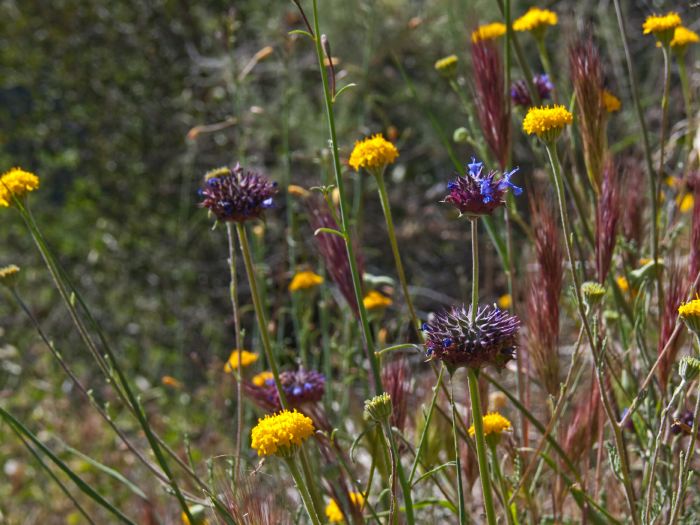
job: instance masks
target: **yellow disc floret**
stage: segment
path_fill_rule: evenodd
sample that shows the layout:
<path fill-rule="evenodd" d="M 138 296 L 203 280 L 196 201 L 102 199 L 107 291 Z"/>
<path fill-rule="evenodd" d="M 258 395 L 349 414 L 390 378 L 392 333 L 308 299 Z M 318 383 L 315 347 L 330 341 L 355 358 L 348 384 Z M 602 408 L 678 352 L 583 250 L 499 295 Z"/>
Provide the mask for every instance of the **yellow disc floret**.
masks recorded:
<path fill-rule="evenodd" d="M 15 265 L 9 265 L 4 267 L 0 267 L 0 284 L 6 285 L 11 288 L 16 285 L 19 276 L 20 268 Z"/>
<path fill-rule="evenodd" d="M 491 434 L 500 434 L 505 431 L 509 431 L 512 427 L 511 422 L 506 418 L 497 412 L 492 412 L 483 416 L 483 425 L 484 435 L 487 436 Z M 475 436 L 475 428 L 473 424 L 468 430 L 470 436 Z"/>
<path fill-rule="evenodd" d="M 382 309 L 389 306 L 394 303 L 390 298 L 372 289 L 364 298 L 363 303 L 366 310 L 373 310 Z"/>
<path fill-rule="evenodd" d="M 455 76 L 457 68 L 458 61 L 458 57 L 455 55 L 450 55 L 437 60 L 434 66 L 437 71 L 443 76 L 447 78 L 451 78 Z"/>
<path fill-rule="evenodd" d="M 343 523 L 343 514 L 338 504 L 335 499 L 332 499 L 326 507 L 325 512 L 327 518 L 330 523 Z M 364 498 L 362 494 L 357 492 L 353 492 L 348 495 L 352 504 L 352 505 L 361 509 L 364 504 Z"/>
<path fill-rule="evenodd" d="M 643 34 L 653 34 L 659 36 L 671 31 L 682 24 L 681 17 L 675 12 L 670 12 L 665 15 L 652 15 L 648 16 L 643 24 Z"/>
<path fill-rule="evenodd" d="M 555 139 L 564 127 L 573 121 L 573 116 L 563 105 L 556 105 L 544 107 L 534 107 L 529 109 L 523 122 L 523 130 L 529 134 L 534 134 L 541 138 L 548 140 Z"/>
<path fill-rule="evenodd" d="M 678 310 L 679 317 L 684 321 L 687 327 L 699 337 L 700 337 L 700 299 L 696 295 L 696 299 L 690 301 L 685 303 L 681 304 Z"/>
<path fill-rule="evenodd" d="M 257 451 L 259 456 L 277 455 L 287 457 L 293 454 L 302 443 L 312 435 L 315 429 L 311 419 L 298 411 L 284 410 L 276 414 L 268 415 L 258 420 L 258 424 L 252 429 L 251 436 L 252 440 L 251 447 Z"/>
<path fill-rule="evenodd" d="M 21 168 L 16 167 L 3 174 L 0 178 L 0 207 L 9 207 L 13 201 L 13 196 L 18 199 L 23 198 L 26 194 L 35 190 L 39 187 L 39 178 L 33 173 L 22 170 Z"/>
<path fill-rule="evenodd" d="M 370 170 L 377 170 L 382 169 L 389 164 L 393 163 L 399 155 L 397 148 L 380 134 L 376 134 L 371 137 L 361 141 L 357 141 L 349 159 L 349 164 L 356 172 L 363 168 Z"/>
<path fill-rule="evenodd" d="M 493 23 L 487 24 L 479 26 L 472 32 L 471 36 L 472 42 L 476 43 L 476 42 L 496 39 L 502 36 L 506 33 L 506 25 L 499 22 L 495 22 Z"/>
<path fill-rule="evenodd" d="M 228 360 L 225 365 L 224 370 L 226 373 L 230 373 L 238 368 L 239 360 L 242 368 L 244 368 L 254 363 L 258 360 L 258 354 L 244 350 L 234 349 L 231 353 Z"/>
<path fill-rule="evenodd" d="M 602 93 L 602 102 L 606 112 L 610 113 L 619 111 L 621 107 L 621 102 L 616 96 L 606 89 L 604 89 Z"/>
<path fill-rule="evenodd" d="M 671 47 L 675 49 L 685 49 L 689 44 L 696 43 L 700 42 L 700 36 L 693 31 L 687 28 L 682 26 L 675 27 L 673 38 L 670 43 Z"/>
<path fill-rule="evenodd" d="M 513 29 L 516 31 L 531 31 L 542 30 L 549 26 L 555 26 L 558 22 L 558 18 L 555 12 L 545 9 L 541 9 L 536 7 L 532 7 L 523 15 L 513 22 Z"/>
<path fill-rule="evenodd" d="M 296 273 L 289 284 L 289 291 L 294 292 L 300 290 L 310 289 L 322 284 L 324 280 L 323 277 L 311 271 L 302 271 Z"/>

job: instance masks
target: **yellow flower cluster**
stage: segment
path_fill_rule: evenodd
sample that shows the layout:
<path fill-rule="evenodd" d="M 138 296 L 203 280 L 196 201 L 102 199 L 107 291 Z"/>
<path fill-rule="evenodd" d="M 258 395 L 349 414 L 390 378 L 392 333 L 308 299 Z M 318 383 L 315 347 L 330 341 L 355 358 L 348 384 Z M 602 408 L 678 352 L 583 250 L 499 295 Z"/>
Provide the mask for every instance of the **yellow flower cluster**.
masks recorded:
<path fill-rule="evenodd" d="M 455 55 L 450 55 L 436 61 L 434 68 L 442 75 L 449 78 L 455 75 L 458 62 L 458 57 Z"/>
<path fill-rule="evenodd" d="M 573 116 L 563 105 L 555 105 L 544 107 L 533 107 L 529 109 L 523 122 L 523 130 L 529 134 L 535 134 L 539 137 L 549 138 L 552 133 L 558 134 L 564 127 L 573 121 Z"/>
<path fill-rule="evenodd" d="M 477 42 L 495 39 L 503 36 L 506 32 L 506 25 L 499 22 L 495 22 L 493 23 L 487 24 L 479 26 L 472 32 L 471 36 L 472 42 L 476 43 Z"/>
<path fill-rule="evenodd" d="M 234 349 L 231 353 L 228 360 L 224 366 L 224 370 L 226 373 L 230 373 L 238 368 L 239 360 L 239 353 L 240 357 L 241 366 L 244 368 L 254 363 L 258 360 L 258 354 L 250 352 L 246 350 L 242 350 Z"/>
<path fill-rule="evenodd" d="M 555 26 L 558 22 L 558 18 L 556 13 L 552 11 L 535 7 L 532 7 L 523 15 L 513 22 L 513 29 L 516 31 L 534 31 L 546 28 L 548 26 Z"/>
<path fill-rule="evenodd" d="M 295 292 L 299 290 L 311 289 L 323 283 L 324 279 L 319 275 L 311 271 L 302 271 L 296 273 L 289 284 L 289 292 Z"/>
<path fill-rule="evenodd" d="M 497 305 L 498 303 L 499 308 L 505 310 L 509 309 L 512 305 L 512 296 L 509 294 L 504 294 L 498 298 Z"/>
<path fill-rule="evenodd" d="M 681 17 L 675 12 L 670 12 L 665 15 L 652 15 L 648 16 L 643 24 L 643 34 L 649 34 L 660 35 L 675 29 L 682 24 Z"/>
<path fill-rule="evenodd" d="M 491 434 L 500 434 L 511 429 L 511 422 L 506 418 L 497 412 L 492 412 L 483 416 L 483 421 L 484 435 L 487 436 Z M 475 428 L 473 424 L 468 430 L 470 436 L 475 436 Z"/>
<path fill-rule="evenodd" d="M 364 298 L 363 303 L 366 310 L 375 310 L 385 308 L 393 304 L 393 301 L 388 297 L 374 290 L 368 292 Z"/>
<path fill-rule="evenodd" d="M 678 311 L 680 317 L 683 318 L 695 317 L 700 319 L 700 299 L 695 299 L 690 301 L 679 306 Z"/>
<path fill-rule="evenodd" d="M 613 94 L 609 90 L 605 89 L 602 92 L 602 102 L 606 112 L 611 113 L 619 111 L 621 107 L 621 101 Z"/>
<path fill-rule="evenodd" d="M 12 196 L 18 199 L 23 198 L 26 194 L 35 190 L 39 187 L 39 178 L 31 172 L 25 171 L 18 167 L 16 167 L 3 174 L 0 178 L 0 207 L 9 207 L 12 203 Z"/>
<path fill-rule="evenodd" d="M 20 270 L 19 266 L 13 265 L 9 265 L 4 267 L 0 267 L 0 283 L 7 286 L 11 288 L 16 284 Z"/>
<path fill-rule="evenodd" d="M 361 168 L 372 170 L 381 169 L 395 161 L 399 154 L 397 148 L 380 134 L 376 134 L 371 137 L 361 141 L 357 141 L 349 159 L 349 165 L 358 172 Z"/>
<path fill-rule="evenodd" d="M 327 518 L 330 523 L 339 523 L 343 522 L 343 515 L 341 510 L 335 499 L 332 499 L 326 507 L 325 512 Z M 348 495 L 353 506 L 360 508 L 364 505 L 364 497 L 361 493 L 353 492 Z"/>
<path fill-rule="evenodd" d="M 687 45 L 700 42 L 700 36 L 693 31 L 687 28 L 682 26 L 675 27 L 673 38 L 670 43 L 670 47 L 678 49 L 684 49 Z"/>
<path fill-rule="evenodd" d="M 252 382 L 255 386 L 262 387 L 266 385 L 266 383 L 274 378 L 272 372 L 268 371 L 264 371 L 257 374 L 252 378 Z"/>
<path fill-rule="evenodd" d="M 298 411 L 284 410 L 276 414 L 268 415 L 258 420 L 258 424 L 252 429 L 251 436 L 252 440 L 251 447 L 257 451 L 259 456 L 279 455 L 286 457 L 294 453 L 301 444 L 312 435 L 315 429 L 311 419 Z"/>

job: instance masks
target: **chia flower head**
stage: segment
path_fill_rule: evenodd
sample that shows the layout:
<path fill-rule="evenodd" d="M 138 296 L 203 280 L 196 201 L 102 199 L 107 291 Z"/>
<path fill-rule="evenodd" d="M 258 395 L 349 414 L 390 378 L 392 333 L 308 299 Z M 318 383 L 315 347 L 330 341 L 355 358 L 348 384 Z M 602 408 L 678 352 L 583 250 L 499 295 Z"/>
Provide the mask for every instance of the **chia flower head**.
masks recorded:
<path fill-rule="evenodd" d="M 533 33 L 536 37 L 541 38 L 548 26 L 556 26 L 558 22 L 558 17 L 555 12 L 545 9 L 541 9 L 537 7 L 531 7 L 525 14 L 518 18 L 513 23 L 513 30 L 522 32 L 529 31 Z"/>
<path fill-rule="evenodd" d="M 300 271 L 295 274 L 288 287 L 290 292 L 295 292 L 301 290 L 306 290 L 314 288 L 322 284 L 324 280 L 323 277 L 311 271 Z"/>
<path fill-rule="evenodd" d="M 682 54 L 687 50 L 688 45 L 700 42 L 700 36 L 692 30 L 682 26 L 675 27 L 673 38 L 670 43 L 671 48 L 677 53 Z"/>
<path fill-rule="evenodd" d="M 12 288 L 16 286 L 19 276 L 20 268 L 15 265 L 7 265 L 9 266 L 0 267 L 0 284 Z"/>
<path fill-rule="evenodd" d="M 284 410 L 276 414 L 268 415 L 258 420 L 257 424 L 251 431 L 251 447 L 257 451 L 258 456 L 265 456 L 276 455 L 282 457 L 291 457 L 306 440 L 311 437 L 315 430 L 312 420 L 308 417 L 296 411 Z"/>
<path fill-rule="evenodd" d="M 500 309 L 495 305 L 479 306 L 473 324 L 471 320 L 471 307 L 456 306 L 435 315 L 431 321 L 423 324 L 426 340 L 425 347 L 428 360 L 442 360 L 450 369 L 464 366 L 476 369 L 491 365 L 499 369 L 504 367 L 508 361 L 514 358 L 517 342 L 517 333 L 520 321 L 515 317 Z"/>
<path fill-rule="evenodd" d="M 270 208 L 274 205 L 273 197 L 277 190 L 277 183 L 269 180 L 260 173 L 242 168 L 239 163 L 233 168 L 219 168 L 206 174 L 203 186 L 199 189 L 199 194 L 203 199 L 200 205 L 210 210 L 219 221 L 243 222 L 261 217 L 265 209 Z"/>
<path fill-rule="evenodd" d="M 279 375 L 281 385 L 289 406 L 293 408 L 300 408 L 306 403 L 313 403 L 321 400 L 325 392 L 325 378 L 320 372 L 301 368 L 295 371 L 283 371 Z M 245 393 L 261 407 L 267 410 L 279 410 L 281 406 L 277 389 L 275 385 L 273 375 L 269 372 L 263 372 L 253 377 L 252 382 L 244 382 Z"/>
<path fill-rule="evenodd" d="M 532 99 L 528 90 L 527 83 L 521 79 L 512 84 L 510 93 L 513 103 L 518 106 L 529 108 L 533 103 Z M 538 93 L 540 100 L 549 100 L 554 87 L 547 74 L 538 74 L 533 77 L 533 84 Z"/>
<path fill-rule="evenodd" d="M 675 12 L 670 12 L 665 15 L 652 15 L 648 16 L 643 24 L 643 34 L 653 34 L 664 45 L 668 45 L 671 41 L 674 35 L 675 29 L 681 25 L 682 21 L 680 16 Z"/>
<path fill-rule="evenodd" d="M 331 499 L 326 507 L 325 512 L 327 518 L 330 523 L 342 523 L 344 520 L 343 512 L 335 499 Z M 351 492 L 349 495 L 350 503 L 355 507 L 361 510 L 364 505 L 364 496 L 358 492 Z"/>
<path fill-rule="evenodd" d="M 496 22 L 478 26 L 471 34 L 471 39 L 472 43 L 496 39 L 502 36 L 506 33 L 506 25 L 499 22 Z"/>
<path fill-rule="evenodd" d="M 457 55 L 450 55 L 448 56 L 437 60 L 434 66 L 436 70 L 445 78 L 454 78 L 456 74 L 458 59 Z"/>
<path fill-rule="evenodd" d="M 383 134 L 376 134 L 361 141 L 356 142 L 348 162 L 356 172 L 363 168 L 371 172 L 380 172 L 388 165 L 393 163 L 400 154 L 394 144 L 384 139 Z"/>
<path fill-rule="evenodd" d="M 573 116 L 563 105 L 552 105 L 554 106 L 531 107 L 523 120 L 523 130 L 530 135 L 535 134 L 541 139 L 546 142 L 552 142 L 558 138 L 564 127 L 573 121 Z"/>
<path fill-rule="evenodd" d="M 239 361 L 242 368 L 244 368 L 254 363 L 258 360 L 258 354 L 244 350 L 233 349 L 224 367 L 225 373 L 230 373 L 237 369 L 239 365 Z"/>
<path fill-rule="evenodd" d="M 472 162 L 468 164 L 468 171 L 466 175 L 458 177 L 447 184 L 447 188 L 450 193 L 441 201 L 452 205 L 460 211 L 460 216 L 476 217 L 484 215 L 489 215 L 496 209 L 505 204 L 505 195 L 510 187 L 515 195 L 522 194 L 522 189 L 511 182 L 511 177 L 517 172 L 519 168 L 514 169 L 499 176 L 498 172 L 492 170 L 485 174 L 483 164 L 472 157 Z"/>
<path fill-rule="evenodd" d="M 25 171 L 16 166 L 0 176 L 0 207 L 9 207 L 13 202 L 13 197 L 19 200 L 23 198 L 29 193 L 39 188 L 39 178 L 31 172 Z"/>
<path fill-rule="evenodd" d="M 477 114 L 480 126 L 486 142 L 498 161 L 501 169 L 505 169 L 509 154 L 511 133 L 510 118 L 510 113 L 506 98 L 504 94 L 506 89 L 504 70 L 497 47 L 492 41 L 479 41 L 471 45 L 474 85 L 475 90 Z"/>

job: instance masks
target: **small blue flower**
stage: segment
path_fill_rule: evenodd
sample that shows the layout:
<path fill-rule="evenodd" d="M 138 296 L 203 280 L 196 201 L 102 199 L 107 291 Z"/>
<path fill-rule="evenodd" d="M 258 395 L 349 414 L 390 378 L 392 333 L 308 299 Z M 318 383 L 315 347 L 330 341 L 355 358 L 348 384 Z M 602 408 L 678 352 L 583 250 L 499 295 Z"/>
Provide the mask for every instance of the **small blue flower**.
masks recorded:
<path fill-rule="evenodd" d="M 469 169 L 469 172 L 473 177 L 478 178 L 483 168 L 483 162 L 477 162 L 475 158 L 476 157 L 472 157 L 472 162 L 467 165 Z"/>
<path fill-rule="evenodd" d="M 452 339 L 448 338 L 446 338 L 442 340 L 443 347 L 447 348 L 452 345 Z"/>
<path fill-rule="evenodd" d="M 523 192 L 522 188 L 515 185 L 510 180 L 513 175 L 519 171 L 519 166 L 508 172 L 504 172 L 503 177 L 499 182 L 499 188 L 504 190 L 508 188 L 512 190 L 514 195 L 518 196 Z"/>

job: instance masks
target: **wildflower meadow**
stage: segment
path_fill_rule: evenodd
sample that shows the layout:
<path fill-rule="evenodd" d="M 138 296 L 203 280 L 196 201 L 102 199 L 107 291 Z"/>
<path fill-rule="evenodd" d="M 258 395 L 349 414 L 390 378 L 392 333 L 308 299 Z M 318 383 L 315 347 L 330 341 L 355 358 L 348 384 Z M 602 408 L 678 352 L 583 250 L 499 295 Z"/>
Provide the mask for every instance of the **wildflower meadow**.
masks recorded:
<path fill-rule="evenodd" d="M 186 1 L 2 1 L 0 138 L 0 524 L 262 525 L 267 524 L 700 524 L 700 178 L 700 6 L 693 2 L 603 0 L 599 2 L 552 1 L 250 0 L 191 2 Z"/>

